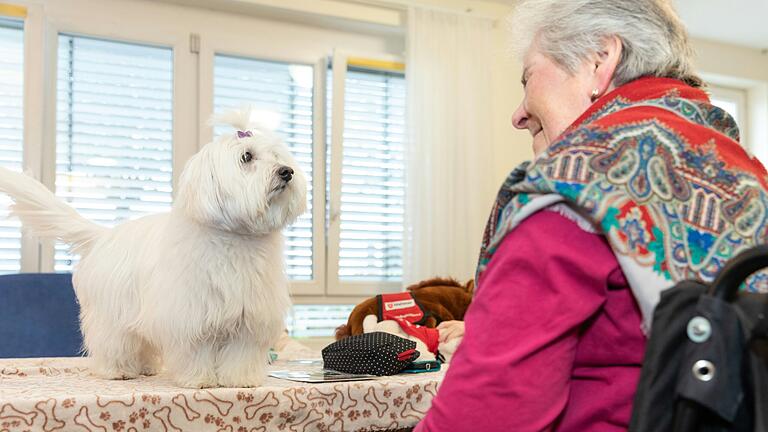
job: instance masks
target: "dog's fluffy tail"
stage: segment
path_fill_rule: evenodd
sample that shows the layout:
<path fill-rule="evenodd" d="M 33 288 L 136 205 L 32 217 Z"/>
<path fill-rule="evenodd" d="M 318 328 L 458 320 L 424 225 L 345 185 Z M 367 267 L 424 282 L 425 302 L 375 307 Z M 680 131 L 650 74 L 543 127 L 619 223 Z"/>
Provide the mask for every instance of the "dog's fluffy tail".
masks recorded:
<path fill-rule="evenodd" d="M 31 177 L 0 167 L 0 192 L 6 193 L 13 199 L 14 203 L 11 207 L 11 214 L 20 218 L 25 228 L 30 230 L 36 236 L 48 238 L 55 238 L 71 245 L 75 253 L 84 254 L 92 243 L 108 229 L 98 225 L 84 218 L 71 207 L 57 198 L 54 194 L 43 185 Z"/>

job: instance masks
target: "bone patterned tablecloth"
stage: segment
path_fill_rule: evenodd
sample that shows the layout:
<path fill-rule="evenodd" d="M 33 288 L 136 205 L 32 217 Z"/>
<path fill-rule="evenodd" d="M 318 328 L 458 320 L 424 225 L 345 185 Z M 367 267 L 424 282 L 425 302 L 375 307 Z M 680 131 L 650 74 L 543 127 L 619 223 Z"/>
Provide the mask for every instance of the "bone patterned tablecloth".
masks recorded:
<path fill-rule="evenodd" d="M 262 387 L 250 389 L 221 388 L 201 390 L 178 388 L 164 375 L 122 381 L 103 380 L 93 377 L 87 367 L 87 358 L 50 358 L 46 359 L 0 359 L 0 432 L 43 431 L 47 432 L 62 431 L 140 432 L 147 431 L 217 431 L 240 432 L 271 431 L 380 431 L 412 427 L 423 417 L 430 405 L 445 371 L 379 378 L 373 381 L 365 381 L 312 384 L 268 378 Z M 271 366 L 272 370 L 301 369 L 301 366 L 278 361 Z"/>

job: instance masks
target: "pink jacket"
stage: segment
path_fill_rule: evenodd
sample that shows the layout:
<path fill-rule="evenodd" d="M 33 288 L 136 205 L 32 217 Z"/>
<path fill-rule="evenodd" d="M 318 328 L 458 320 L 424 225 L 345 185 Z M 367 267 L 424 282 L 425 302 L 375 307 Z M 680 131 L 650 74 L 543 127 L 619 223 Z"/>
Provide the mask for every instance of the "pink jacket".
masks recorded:
<path fill-rule="evenodd" d="M 622 431 L 627 429 L 631 413 L 632 400 L 639 376 L 646 340 L 640 329 L 641 316 L 624 276 L 610 248 L 602 236 L 584 231 L 570 220 L 553 211 L 543 210 L 529 217 L 505 238 L 483 275 L 479 291 L 465 317 L 465 334 L 430 410 L 415 432 L 458 431 Z"/>

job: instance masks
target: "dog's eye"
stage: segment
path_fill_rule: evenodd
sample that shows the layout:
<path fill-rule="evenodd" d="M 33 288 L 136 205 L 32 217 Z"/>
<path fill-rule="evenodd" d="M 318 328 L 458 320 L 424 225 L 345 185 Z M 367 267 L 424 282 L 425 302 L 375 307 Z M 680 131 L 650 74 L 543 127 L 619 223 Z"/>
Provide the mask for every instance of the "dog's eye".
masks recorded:
<path fill-rule="evenodd" d="M 249 163 L 253 158 L 252 154 L 249 152 L 245 152 L 241 157 L 241 162 L 245 163 Z"/>

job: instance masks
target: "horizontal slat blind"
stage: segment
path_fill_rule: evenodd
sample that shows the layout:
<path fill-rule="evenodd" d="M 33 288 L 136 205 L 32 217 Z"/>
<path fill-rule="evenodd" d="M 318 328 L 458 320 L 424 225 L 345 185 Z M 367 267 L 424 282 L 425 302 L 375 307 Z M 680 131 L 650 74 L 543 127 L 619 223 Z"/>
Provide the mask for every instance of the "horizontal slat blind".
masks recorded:
<path fill-rule="evenodd" d="M 404 150 L 403 146 L 405 111 L 405 80 L 403 74 L 364 70 L 350 68 L 347 72 L 345 86 L 342 180 L 340 216 L 339 279 L 343 281 L 399 281 L 402 276 L 402 245 L 404 214 Z"/>
<path fill-rule="evenodd" d="M 346 324 L 349 316 L 355 305 L 318 305 L 294 305 L 290 316 L 288 317 L 286 325 L 290 336 L 295 337 L 326 337 L 334 335 L 336 328 L 342 324 Z"/>
<path fill-rule="evenodd" d="M 294 224 L 285 230 L 287 273 L 292 280 L 311 280 L 313 276 L 312 199 L 312 143 L 313 119 L 312 114 L 313 66 L 264 61 L 255 59 L 216 55 L 214 74 L 214 111 L 219 112 L 229 109 L 238 108 L 246 104 L 256 108 L 257 121 L 274 130 L 284 139 L 297 161 L 308 177 L 308 210 Z M 215 135 L 227 132 L 225 127 L 216 127 Z"/>
<path fill-rule="evenodd" d="M 0 19 L 0 166 L 21 172 L 22 166 L 23 138 L 23 103 L 24 65 L 23 23 L 17 21 Z M 8 210 L 12 201 L 4 195 L 0 195 L 0 273 L 15 273 L 20 270 L 21 258 L 21 235 L 20 224 L 17 219 L 8 219 Z"/>
<path fill-rule="evenodd" d="M 57 96 L 56 193 L 86 217 L 98 223 L 109 226 L 141 216 L 170 210 L 172 193 L 172 49 L 65 35 L 59 36 Z M 75 258 L 68 253 L 65 245 L 57 244 L 55 258 L 55 271 L 71 271 Z"/>

